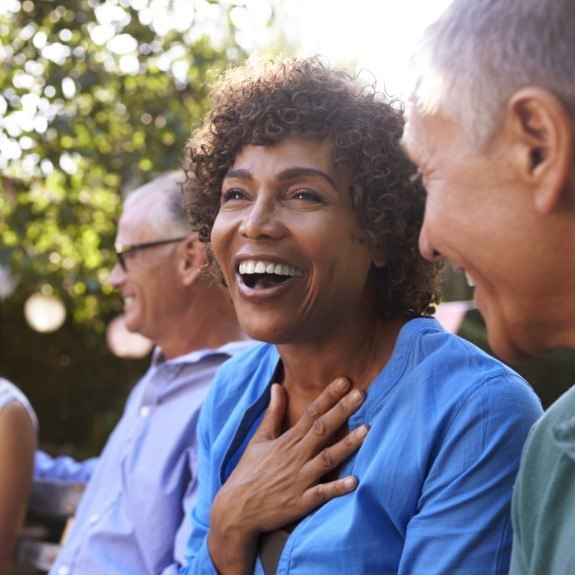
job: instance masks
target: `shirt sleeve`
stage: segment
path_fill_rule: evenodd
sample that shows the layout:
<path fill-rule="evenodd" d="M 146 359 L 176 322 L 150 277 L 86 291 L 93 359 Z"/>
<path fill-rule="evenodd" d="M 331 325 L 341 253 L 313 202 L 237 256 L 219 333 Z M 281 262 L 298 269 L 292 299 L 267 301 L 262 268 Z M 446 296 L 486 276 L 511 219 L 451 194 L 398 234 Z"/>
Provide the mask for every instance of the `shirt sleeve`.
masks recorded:
<path fill-rule="evenodd" d="M 510 500 L 523 446 L 531 426 L 542 413 L 541 406 L 534 394 L 519 393 L 520 386 L 505 384 L 505 380 L 515 377 L 510 374 L 492 378 L 475 388 L 464 400 L 434 447 L 435 453 L 420 496 L 417 512 L 409 522 L 398 575 L 443 575 L 447 573 L 482 575 L 507 575 L 509 566 L 512 538 L 510 511 Z"/>
<path fill-rule="evenodd" d="M 214 470 L 210 458 L 211 443 L 210 436 L 210 414 L 212 409 L 209 395 L 200 415 L 197 432 L 198 444 L 199 469 L 204 471 L 198 475 L 197 499 L 191 513 L 192 531 L 185 553 L 185 564 L 180 571 L 180 575 L 210 574 L 217 575 L 217 571 L 211 559 L 207 545 L 207 537 L 209 529 L 209 522 L 210 512 L 214 490 L 212 484 L 218 479 L 214 476 Z"/>
<path fill-rule="evenodd" d="M 39 479 L 44 479 L 66 481 L 85 483 L 89 480 L 91 476 L 98 459 L 95 457 L 79 462 L 68 456 L 63 456 L 53 457 L 42 451 L 38 450 L 35 455 L 34 468 L 34 478 Z"/>

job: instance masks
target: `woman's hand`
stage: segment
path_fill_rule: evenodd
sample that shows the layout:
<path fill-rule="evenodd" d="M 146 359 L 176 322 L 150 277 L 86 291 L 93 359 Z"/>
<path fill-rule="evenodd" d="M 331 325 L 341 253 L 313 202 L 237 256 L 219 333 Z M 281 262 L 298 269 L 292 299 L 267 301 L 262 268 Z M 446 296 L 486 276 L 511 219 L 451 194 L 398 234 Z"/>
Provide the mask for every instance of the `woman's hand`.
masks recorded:
<path fill-rule="evenodd" d="M 350 382 L 343 378 L 338 378 L 310 405 L 303 417 L 290 429 L 281 435 L 281 426 L 286 412 L 287 400 L 284 389 L 275 383 L 272 387 L 270 404 L 258 429 L 250 441 L 239 463 L 217 495 L 212 508 L 208 543 L 211 556 L 219 572 L 224 575 L 251 573 L 259 534 L 283 527 L 303 517 L 325 502 L 354 490 L 358 480 L 350 476 L 321 484 L 320 479 L 359 449 L 367 433 L 367 427 L 363 425 L 334 444 L 334 437 L 365 399 L 359 390 L 349 391 Z"/>

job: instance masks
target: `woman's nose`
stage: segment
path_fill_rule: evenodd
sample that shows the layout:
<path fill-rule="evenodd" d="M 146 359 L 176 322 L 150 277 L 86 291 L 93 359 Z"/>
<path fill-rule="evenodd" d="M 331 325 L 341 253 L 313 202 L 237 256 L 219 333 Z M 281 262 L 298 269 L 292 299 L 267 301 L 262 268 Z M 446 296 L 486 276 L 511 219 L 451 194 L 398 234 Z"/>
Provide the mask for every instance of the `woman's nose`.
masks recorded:
<path fill-rule="evenodd" d="M 241 235 L 246 238 L 251 239 L 258 239 L 265 238 L 276 239 L 282 236 L 284 228 L 281 218 L 281 206 L 273 203 L 267 200 L 258 200 L 252 203 L 249 210 L 245 214 L 239 229 Z"/>

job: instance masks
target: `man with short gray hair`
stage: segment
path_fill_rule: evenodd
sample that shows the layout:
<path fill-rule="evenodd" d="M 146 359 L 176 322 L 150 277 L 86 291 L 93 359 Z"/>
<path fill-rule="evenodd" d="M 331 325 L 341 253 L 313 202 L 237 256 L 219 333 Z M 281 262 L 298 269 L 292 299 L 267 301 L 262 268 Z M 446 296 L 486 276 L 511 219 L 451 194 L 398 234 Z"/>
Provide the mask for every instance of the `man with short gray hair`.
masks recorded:
<path fill-rule="evenodd" d="M 418 168 L 428 193 L 419 246 L 428 259 L 445 258 L 475 286 L 475 300 L 485 319 L 491 348 L 506 361 L 521 362 L 559 348 L 575 349 L 575 125 L 575 5 L 574 0 L 453 0 L 445 14 L 425 32 L 416 60 L 418 78 L 411 100 L 403 144 Z M 533 428 L 525 448 L 513 498 L 514 539 L 511 566 L 513 575 L 558 575 L 575 573 L 575 388 L 563 395 Z"/>
<path fill-rule="evenodd" d="M 124 317 L 127 328 L 152 340 L 156 345 L 149 370 L 132 390 L 123 415 L 97 461 L 78 463 L 66 458 L 53 459 L 39 452 L 36 459 L 36 476 L 73 480 L 89 479 L 69 536 L 50 571 L 50 575 L 153 575 L 177 573 L 190 532 L 191 523 L 187 514 L 194 500 L 198 465 L 196 453 L 196 423 L 199 410 L 217 368 L 228 358 L 251 344 L 242 331 L 227 293 L 202 273 L 206 258 L 204 246 L 190 230 L 181 202 L 178 172 L 161 175 L 127 197 L 119 223 L 115 247 L 118 259 L 109 280 L 120 291 L 124 301 Z"/>

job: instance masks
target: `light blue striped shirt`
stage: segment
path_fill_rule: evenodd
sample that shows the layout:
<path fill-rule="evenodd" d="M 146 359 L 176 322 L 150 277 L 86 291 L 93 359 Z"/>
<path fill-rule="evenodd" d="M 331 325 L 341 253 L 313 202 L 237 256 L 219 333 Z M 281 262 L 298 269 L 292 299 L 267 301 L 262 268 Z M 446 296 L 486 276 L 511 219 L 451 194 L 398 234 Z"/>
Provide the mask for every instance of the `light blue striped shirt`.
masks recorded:
<path fill-rule="evenodd" d="M 195 498 L 197 467 L 196 440 L 196 424 L 199 410 L 217 368 L 229 357 L 251 345 L 251 341 L 229 343 L 216 350 L 200 350 L 172 360 L 162 361 L 161 352 L 156 348 L 149 370 L 133 389 L 128 399 L 123 416 L 112 433 L 100 457 L 80 463 L 64 457 L 53 459 L 39 451 L 36 458 L 36 476 L 57 479 L 90 480 L 79 506 L 70 534 L 49 575 L 153 575 L 177 573 L 190 532 L 188 512 Z"/>

